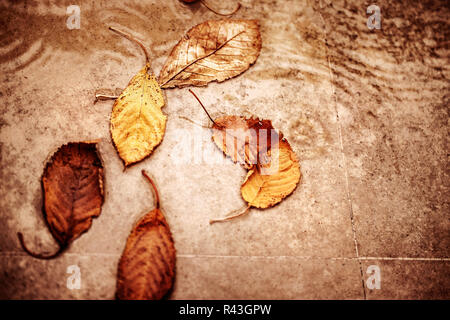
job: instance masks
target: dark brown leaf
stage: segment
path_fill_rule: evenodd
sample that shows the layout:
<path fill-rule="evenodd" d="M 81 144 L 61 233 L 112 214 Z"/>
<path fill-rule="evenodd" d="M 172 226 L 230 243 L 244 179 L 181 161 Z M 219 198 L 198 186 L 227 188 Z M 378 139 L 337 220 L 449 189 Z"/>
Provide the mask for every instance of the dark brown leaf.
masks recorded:
<path fill-rule="evenodd" d="M 127 239 L 127 243 L 119 263 L 116 296 L 117 299 L 131 300 L 158 300 L 163 298 L 171 289 L 173 285 L 175 273 L 175 247 L 169 227 L 162 212 L 159 207 L 159 199 L 156 187 L 154 183 L 146 173 L 142 171 L 143 175 L 148 179 L 154 189 L 156 197 L 156 208 L 144 216 L 136 225 Z"/>
<path fill-rule="evenodd" d="M 42 177 L 42 184 L 44 200 L 44 216 L 50 231 L 61 248 L 55 253 L 50 255 L 36 254 L 27 249 L 24 243 L 22 234 L 18 233 L 24 251 L 37 258 L 49 259 L 58 255 L 75 239 L 90 228 L 93 218 L 99 216 L 104 198 L 103 187 L 103 167 L 97 151 L 97 142 L 80 142 L 78 143 L 69 143 L 60 147 L 47 164 Z"/>

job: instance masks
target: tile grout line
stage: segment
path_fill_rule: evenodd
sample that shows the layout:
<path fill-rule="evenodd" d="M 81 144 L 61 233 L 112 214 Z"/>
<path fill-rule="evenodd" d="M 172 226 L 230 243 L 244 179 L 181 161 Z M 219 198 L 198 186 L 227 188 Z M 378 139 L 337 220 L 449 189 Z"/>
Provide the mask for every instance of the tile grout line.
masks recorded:
<path fill-rule="evenodd" d="M 197 254 L 177 254 L 177 257 L 186 258 L 246 258 L 265 259 L 290 258 L 294 259 L 315 260 L 347 260 L 351 261 L 358 260 L 362 261 L 371 260 L 398 261 L 438 261 L 436 262 L 450 261 L 450 258 L 445 257 L 443 258 L 416 257 L 326 257 L 310 256 L 282 255 L 278 256 L 248 255 L 219 255 Z"/>
<path fill-rule="evenodd" d="M 274 256 L 252 255 L 212 255 L 204 254 L 206 255 L 186 254 L 177 254 L 177 257 L 186 258 L 241 258 L 264 259 L 287 259 L 291 258 L 291 259 L 318 260 L 355 260 L 355 257 L 325 257 L 305 256 L 294 256 L 296 255 L 290 256 L 286 255 Z"/>
<path fill-rule="evenodd" d="M 355 249 L 355 253 L 359 263 L 360 273 L 364 300 L 367 300 L 363 271 L 362 264 L 361 260 L 359 258 L 359 254 L 357 238 L 353 212 L 352 201 L 350 191 L 348 172 L 347 164 L 345 155 L 344 151 L 344 147 L 342 133 L 342 128 L 341 124 L 337 105 L 338 105 L 337 97 L 336 92 L 336 87 L 334 84 L 334 75 L 332 71 L 329 52 L 328 47 L 328 37 L 326 29 L 326 22 L 319 10 L 315 10 L 319 15 L 324 25 L 325 29 L 325 44 L 328 66 L 331 83 L 333 91 L 335 113 L 338 126 L 338 132 L 341 152 L 346 183 L 347 200 L 349 204 L 351 225 L 352 230 Z"/>
<path fill-rule="evenodd" d="M 450 262 L 450 257 L 366 257 L 362 256 L 358 257 L 331 257 L 309 256 L 285 255 L 272 256 L 256 255 L 225 255 L 203 254 L 177 254 L 176 256 L 180 258 L 225 258 L 236 259 L 243 258 L 266 259 L 275 259 L 280 258 L 289 259 L 320 260 L 345 260 L 352 261 L 356 260 L 365 261 L 373 260 L 394 261 L 423 261 Z M 117 257 L 121 255 L 121 253 L 70 253 L 68 252 L 64 254 L 68 256 L 89 257 L 94 256 L 106 256 Z M 0 256 L 16 256 L 29 257 L 29 255 L 21 251 L 6 251 L 4 252 L 0 252 Z"/>
<path fill-rule="evenodd" d="M 443 262 L 444 261 L 450 261 L 450 258 L 446 257 L 441 258 L 425 257 L 359 257 L 360 260 L 375 260 L 394 261 L 439 261 Z"/>

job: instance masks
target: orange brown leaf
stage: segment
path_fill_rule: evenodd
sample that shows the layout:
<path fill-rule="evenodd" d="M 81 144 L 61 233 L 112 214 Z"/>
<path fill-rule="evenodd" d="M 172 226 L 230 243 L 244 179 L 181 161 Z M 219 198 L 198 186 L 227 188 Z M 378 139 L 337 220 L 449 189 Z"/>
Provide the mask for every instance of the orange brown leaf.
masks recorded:
<path fill-rule="evenodd" d="M 175 263 L 176 257 L 174 244 L 170 230 L 166 220 L 159 206 L 159 199 L 156 187 L 150 177 L 142 170 L 143 175 L 147 178 L 153 187 L 156 195 L 156 208 L 148 213 L 136 224 L 128 238 L 125 249 L 119 262 L 116 295 L 116 299 L 131 300 L 158 300 L 163 298 L 171 289 L 173 285 L 175 273 Z"/>
<path fill-rule="evenodd" d="M 61 253 L 71 242 L 89 229 L 92 223 L 92 219 L 99 216 L 104 198 L 103 183 L 103 167 L 97 151 L 97 142 L 78 142 L 64 145 L 55 152 L 46 166 L 42 178 L 42 185 L 44 197 L 44 216 L 50 231 L 60 248 L 55 254 L 47 255 L 33 253 L 25 246 L 22 234 L 19 233 L 19 238 L 25 251 L 36 258 L 49 259 L 54 257 Z"/>
<path fill-rule="evenodd" d="M 251 207 L 260 208 L 266 208 L 274 206 L 294 191 L 301 178 L 299 161 L 288 142 L 281 133 L 274 129 L 270 120 L 261 120 L 253 118 L 248 119 L 240 116 L 225 116 L 213 119 L 210 115 L 201 101 L 193 91 L 189 90 L 199 102 L 213 124 L 213 132 L 212 139 L 219 148 L 235 162 L 239 162 L 249 171 L 241 187 L 241 195 L 248 205 L 242 211 L 234 215 L 223 218 L 211 220 L 210 223 L 227 221 L 246 214 Z"/>

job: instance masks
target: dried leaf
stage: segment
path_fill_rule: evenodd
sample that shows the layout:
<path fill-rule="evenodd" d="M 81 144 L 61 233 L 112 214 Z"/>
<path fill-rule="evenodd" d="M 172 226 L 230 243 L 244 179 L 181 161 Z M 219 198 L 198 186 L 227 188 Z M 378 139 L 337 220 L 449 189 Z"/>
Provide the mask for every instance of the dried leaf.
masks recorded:
<path fill-rule="evenodd" d="M 57 256 L 75 239 L 88 230 L 92 223 L 92 219 L 100 215 L 102 203 L 104 199 L 103 186 L 103 167 L 97 151 L 97 142 L 80 142 L 63 145 L 51 158 L 45 167 L 42 182 L 44 197 L 44 215 L 51 233 L 60 246 L 59 250 L 55 253 L 47 256 L 33 253 L 25 246 L 22 234 L 18 233 L 23 249 L 35 258 L 49 259 Z"/>
<path fill-rule="evenodd" d="M 171 289 L 173 285 L 175 273 L 175 249 L 171 233 L 169 227 L 159 206 L 159 199 L 156 187 L 153 182 L 143 170 L 143 175 L 147 178 L 153 187 L 156 197 L 156 208 L 144 216 L 133 229 L 127 240 L 127 243 L 119 263 L 116 296 L 119 299 L 130 300 L 158 300 L 163 298 Z"/>
<path fill-rule="evenodd" d="M 191 85 L 198 86 L 205 86 L 212 81 L 221 82 L 238 75 L 245 71 L 257 60 L 261 47 L 261 39 L 258 22 L 254 20 L 220 20 L 218 21 L 207 21 L 196 26 L 189 30 L 173 49 L 159 75 L 159 82 L 162 88 L 182 87 Z"/>
<path fill-rule="evenodd" d="M 268 164 L 261 165 L 259 164 L 250 169 L 241 187 L 241 193 L 243 198 L 250 206 L 258 208 L 266 208 L 271 207 L 280 202 L 293 192 L 300 180 L 301 176 L 299 165 L 297 157 L 286 140 L 280 140 L 277 147 L 271 148 L 268 153 L 272 161 Z M 272 170 L 270 167 L 274 161 L 278 162 Z M 261 174 L 261 169 L 267 169 L 265 174 Z"/>
<path fill-rule="evenodd" d="M 234 215 L 219 219 L 210 220 L 210 223 L 227 221 L 247 213 L 251 207 L 262 208 L 268 208 L 280 202 L 294 191 L 301 178 L 300 168 L 298 159 L 281 132 L 275 132 L 270 120 L 248 119 L 238 116 L 224 116 L 213 120 L 200 100 L 193 91 L 189 90 L 199 102 L 213 124 L 213 140 L 220 149 L 235 162 L 241 163 L 245 168 L 249 170 L 241 188 L 242 197 L 248 204 L 244 210 Z"/>
<path fill-rule="evenodd" d="M 139 42 L 120 31 L 110 28 L 114 31 L 138 43 L 144 51 L 146 56 L 146 65 L 140 72 L 131 79 L 128 85 L 116 100 L 112 109 L 110 128 L 112 139 L 121 159 L 123 160 L 125 167 L 138 162 L 149 156 L 156 146 L 160 144 L 164 136 L 167 117 L 163 114 L 161 109 L 164 105 L 164 97 L 155 77 L 151 74 L 148 56 L 144 46 Z"/>
<path fill-rule="evenodd" d="M 251 118 L 247 119 L 243 117 L 233 115 L 220 117 L 214 120 L 212 118 L 201 101 L 193 91 L 189 90 L 197 100 L 213 124 L 213 134 L 212 138 L 216 145 L 228 156 L 235 162 L 242 164 L 246 169 L 250 169 L 256 164 L 267 164 L 270 160 L 267 155 L 268 150 L 270 150 L 272 143 L 278 143 L 278 140 L 282 138 L 273 127 L 270 120 L 263 120 Z"/>
<path fill-rule="evenodd" d="M 150 155 L 154 148 L 161 143 L 164 135 L 166 122 L 167 117 L 162 113 L 161 109 L 164 105 L 164 98 L 157 82 L 153 75 L 149 74 L 149 64 L 147 64 L 137 75 L 133 77 L 127 87 L 122 93 L 116 101 L 113 107 L 110 127 L 112 138 L 119 154 L 126 167 L 140 161 Z"/>
<path fill-rule="evenodd" d="M 270 120 L 261 120 L 252 118 L 248 119 L 238 116 L 224 116 L 214 120 L 213 127 L 213 140 L 220 149 L 235 162 L 242 164 L 247 169 L 251 169 L 255 163 L 268 163 L 267 152 L 271 146 L 271 140 L 275 138 L 278 142 L 278 135 L 272 125 Z"/>
<path fill-rule="evenodd" d="M 253 166 L 248 172 L 241 187 L 241 195 L 248 205 L 241 211 L 236 214 L 217 219 L 210 220 L 211 223 L 228 221 L 247 213 L 251 207 L 264 209 L 275 205 L 280 202 L 294 191 L 300 180 L 301 176 L 299 163 L 297 158 L 286 139 L 282 138 L 268 150 L 268 156 L 269 162 L 263 164 L 259 163 Z"/>

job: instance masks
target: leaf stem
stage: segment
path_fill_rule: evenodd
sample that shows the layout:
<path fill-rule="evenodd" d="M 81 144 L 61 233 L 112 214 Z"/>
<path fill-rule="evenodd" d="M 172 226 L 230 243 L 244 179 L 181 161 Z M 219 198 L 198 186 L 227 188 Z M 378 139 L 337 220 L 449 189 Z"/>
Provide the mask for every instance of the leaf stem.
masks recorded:
<path fill-rule="evenodd" d="M 154 182 L 146 172 L 145 170 L 142 170 L 142 173 L 144 176 L 150 183 L 151 184 L 155 194 L 155 205 L 156 209 L 159 209 L 160 207 L 160 201 L 158 192 L 156 186 Z"/>
<path fill-rule="evenodd" d="M 223 218 L 213 219 L 208 223 L 212 224 L 218 222 L 223 222 L 228 221 L 243 215 L 249 212 L 249 210 L 251 207 L 250 205 L 246 205 L 248 206 L 242 211 L 234 215 L 228 216 Z"/>
<path fill-rule="evenodd" d="M 94 103 L 98 102 L 100 100 L 115 100 L 120 96 L 99 94 L 97 94 L 95 95 L 95 99 Z"/>
<path fill-rule="evenodd" d="M 135 38 L 128 34 L 115 28 L 110 26 L 109 29 L 110 30 L 115 32 L 131 41 L 136 43 L 141 47 L 144 52 L 146 60 L 146 63 L 149 63 L 149 55 L 144 45 L 139 41 Z"/>
<path fill-rule="evenodd" d="M 187 117 L 183 116 L 178 116 L 178 118 L 192 123 L 193 124 L 206 129 L 210 129 L 210 127 L 206 126 L 205 126 L 194 121 Z"/>
<path fill-rule="evenodd" d="M 54 253 L 49 255 L 47 255 L 35 253 L 29 250 L 26 245 L 25 245 L 23 236 L 21 232 L 17 232 L 19 233 L 17 234 L 21 245 L 24 251 L 31 256 L 38 259 L 44 259 L 46 260 L 54 258 L 60 255 L 67 247 L 67 245 L 60 245 L 59 249 Z"/>
<path fill-rule="evenodd" d="M 190 89 L 189 88 L 189 92 L 194 95 L 194 96 L 200 104 L 203 109 L 209 118 L 212 122 L 213 123 L 217 126 L 218 126 L 212 118 L 208 112 L 205 107 L 200 100 L 196 94 Z"/>
<path fill-rule="evenodd" d="M 209 10 L 218 15 L 225 16 L 230 16 L 237 12 L 240 9 L 241 5 L 239 2 L 237 5 L 237 6 L 232 12 L 228 13 L 222 13 L 217 11 L 213 9 L 207 5 L 206 1 L 202 0 L 200 2 Z"/>

